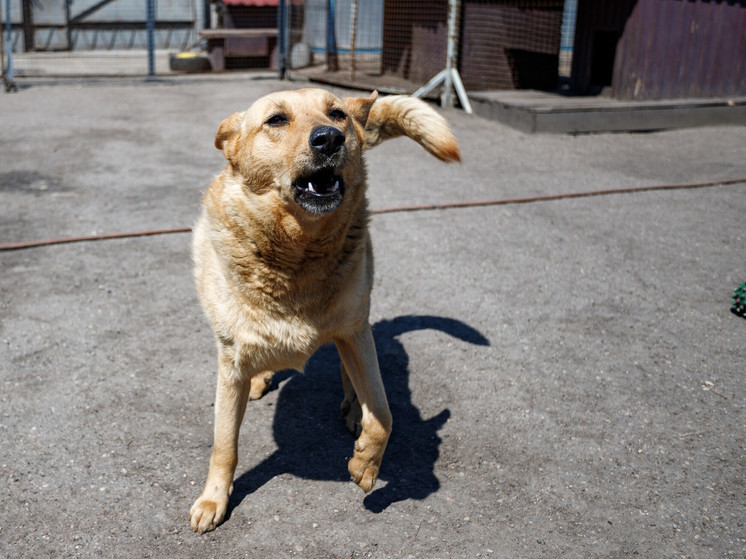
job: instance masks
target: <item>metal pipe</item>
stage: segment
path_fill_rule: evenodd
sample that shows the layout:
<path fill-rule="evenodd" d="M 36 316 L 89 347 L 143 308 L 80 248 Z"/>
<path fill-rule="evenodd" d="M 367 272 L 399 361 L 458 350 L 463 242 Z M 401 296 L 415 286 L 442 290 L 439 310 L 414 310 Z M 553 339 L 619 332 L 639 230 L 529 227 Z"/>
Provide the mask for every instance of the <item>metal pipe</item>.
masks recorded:
<path fill-rule="evenodd" d="M 358 9 L 358 0 L 352 0 L 351 7 L 351 20 L 352 18 L 351 27 L 350 52 L 351 57 L 350 62 L 351 80 L 354 81 L 356 72 L 356 60 L 355 56 L 357 31 Z"/>
<path fill-rule="evenodd" d="M 147 6 L 147 36 L 148 58 L 148 76 L 155 76 L 155 58 L 154 54 L 155 48 L 155 0 L 146 0 Z"/>
<path fill-rule="evenodd" d="M 7 48 L 8 63 L 7 68 L 4 73 L 6 85 L 12 83 L 14 70 L 13 65 L 13 56 L 12 33 L 12 26 L 10 14 L 11 0 L 5 0 L 5 9 L 6 19 L 5 23 L 6 27 L 4 41 Z"/>
<path fill-rule="evenodd" d="M 339 70 L 337 51 L 335 29 L 335 0 L 327 0 L 327 71 L 331 72 L 335 72 Z"/>
<path fill-rule="evenodd" d="M 287 17 L 287 7 L 286 0 L 279 0 L 277 7 L 278 44 L 278 69 L 279 79 L 284 80 L 287 66 L 287 27 L 286 23 Z"/>
<path fill-rule="evenodd" d="M 443 92 L 441 99 L 441 106 L 451 108 L 454 104 L 452 94 L 452 70 L 456 68 L 457 44 L 458 40 L 457 19 L 457 14 L 460 3 L 456 0 L 449 0 L 449 7 L 447 27 L 447 45 L 446 68 L 445 78 Z"/>

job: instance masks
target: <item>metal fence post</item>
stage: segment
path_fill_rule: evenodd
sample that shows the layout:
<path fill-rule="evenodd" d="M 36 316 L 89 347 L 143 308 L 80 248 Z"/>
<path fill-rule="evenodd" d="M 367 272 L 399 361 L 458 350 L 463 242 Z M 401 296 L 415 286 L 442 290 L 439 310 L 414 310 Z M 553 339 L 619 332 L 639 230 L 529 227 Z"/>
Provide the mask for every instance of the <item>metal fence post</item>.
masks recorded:
<path fill-rule="evenodd" d="M 11 0 L 5 0 L 5 14 L 6 18 L 5 23 L 5 34 L 3 38 L 8 55 L 8 65 L 6 71 L 6 75 L 9 80 L 13 80 L 13 47 L 12 38 L 11 7 Z"/>
<path fill-rule="evenodd" d="M 472 108 L 457 69 L 457 53 L 459 37 L 458 20 L 460 9 L 460 0 L 449 0 L 448 26 L 446 68 L 433 77 L 427 84 L 414 92 L 411 96 L 418 97 L 426 95 L 437 87 L 442 85 L 441 107 L 453 107 L 452 87 L 454 89 L 465 112 L 472 114 Z"/>
<path fill-rule="evenodd" d="M 327 70 L 330 72 L 335 72 L 339 69 L 336 40 L 335 21 L 335 0 L 327 0 L 327 45 L 326 49 L 327 65 Z"/>
<path fill-rule="evenodd" d="M 12 25 L 10 12 L 11 4 L 11 0 L 5 0 L 5 14 L 6 18 L 5 25 L 5 32 L 2 38 L 3 43 L 2 54 L 3 58 L 2 62 L 3 72 L 3 80 L 5 84 L 6 91 L 11 91 L 15 90 L 15 86 L 13 82 L 13 76 L 14 72 L 13 63 Z M 7 67 L 5 64 L 5 54 L 4 50 L 7 50 Z"/>
<path fill-rule="evenodd" d="M 147 4 L 147 38 L 148 60 L 148 76 L 155 76 L 155 0 L 146 0 Z"/>
<path fill-rule="evenodd" d="M 287 12 L 287 5 L 285 0 L 278 0 L 277 9 L 278 41 L 277 40 L 278 54 L 278 58 L 277 63 L 278 67 L 279 79 L 284 80 L 287 66 L 288 31 L 287 26 L 288 13 Z"/>
<path fill-rule="evenodd" d="M 352 0 L 351 7 L 351 26 L 350 49 L 350 79 L 354 81 L 356 76 L 356 53 L 357 31 L 358 9 L 358 0 Z"/>

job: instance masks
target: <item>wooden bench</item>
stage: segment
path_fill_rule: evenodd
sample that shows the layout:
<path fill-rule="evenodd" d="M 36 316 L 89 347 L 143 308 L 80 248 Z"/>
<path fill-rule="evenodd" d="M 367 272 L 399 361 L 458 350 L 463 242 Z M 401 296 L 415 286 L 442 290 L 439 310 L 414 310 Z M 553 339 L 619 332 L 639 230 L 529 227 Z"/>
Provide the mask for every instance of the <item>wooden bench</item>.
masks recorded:
<path fill-rule="evenodd" d="M 276 28 L 221 28 L 217 29 L 204 29 L 199 32 L 199 36 L 208 40 L 208 57 L 212 70 L 216 72 L 221 72 L 225 70 L 225 58 L 230 57 L 270 57 L 276 45 L 278 32 Z"/>

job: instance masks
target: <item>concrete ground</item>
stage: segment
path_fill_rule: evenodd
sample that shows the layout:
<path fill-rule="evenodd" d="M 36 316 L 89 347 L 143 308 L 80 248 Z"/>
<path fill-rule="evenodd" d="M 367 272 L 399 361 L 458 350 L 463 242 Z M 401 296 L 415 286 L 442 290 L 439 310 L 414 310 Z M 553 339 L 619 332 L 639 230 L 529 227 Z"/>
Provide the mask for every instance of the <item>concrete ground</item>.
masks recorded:
<path fill-rule="evenodd" d="M 211 445 L 215 361 L 212 335 L 197 302 L 190 273 L 189 233 L 59 245 L 0 253 L 0 557 L 501 558 L 742 558 L 746 553 L 746 423 L 745 404 L 746 320 L 730 312 L 732 291 L 746 279 L 746 127 L 711 127 L 644 134 L 528 135 L 492 121 L 447 110 L 463 151 L 462 165 L 442 165 L 408 139 L 393 140 L 368 153 L 371 207 L 505 199 L 662 184 L 742 180 L 724 186 L 634 193 L 529 203 L 374 215 L 371 228 L 378 261 L 371 317 L 395 424 L 377 487 L 367 497 L 347 478 L 346 461 L 353 447 L 338 411 L 341 393 L 335 351 L 324 347 L 312 360 L 305 375 L 281 372 L 267 397 L 250 405 L 240 439 L 240 460 L 228 520 L 211 533 L 195 535 L 186 516 L 205 479 Z M 0 243 L 91 234 L 189 227 L 197 216 L 201 192 L 224 163 L 212 140 L 220 120 L 269 91 L 302 85 L 244 73 L 231 76 L 89 83 L 72 81 L 0 95 Z"/>
<path fill-rule="evenodd" d="M 105 50 L 14 53 L 14 74 L 22 83 L 26 78 L 90 76 L 129 77 L 146 76 L 149 70 L 148 50 Z M 154 50 L 154 73 L 162 76 L 172 74 L 170 67 L 170 56 L 179 50 L 175 49 L 171 51 L 165 50 Z"/>

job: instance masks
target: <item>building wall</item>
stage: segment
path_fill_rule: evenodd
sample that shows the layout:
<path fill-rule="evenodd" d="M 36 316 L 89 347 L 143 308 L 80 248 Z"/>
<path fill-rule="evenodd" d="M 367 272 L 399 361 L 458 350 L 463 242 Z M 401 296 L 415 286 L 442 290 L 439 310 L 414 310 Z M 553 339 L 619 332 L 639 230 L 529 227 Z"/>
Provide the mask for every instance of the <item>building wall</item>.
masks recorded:
<path fill-rule="evenodd" d="M 614 96 L 623 99 L 688 98 L 746 95 L 746 4 L 742 2 L 690 0 L 639 0 L 632 12 L 618 46 L 613 75 Z"/>
<path fill-rule="evenodd" d="M 614 97 L 622 99 L 703 98 L 746 95 L 746 2 L 718 0 L 610 0 L 604 3 L 593 0 L 579 0 L 572 72 L 572 87 L 578 93 L 596 93 L 608 86 Z"/>

